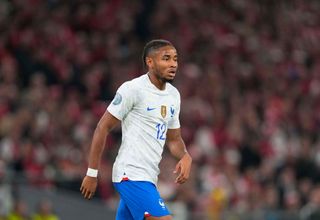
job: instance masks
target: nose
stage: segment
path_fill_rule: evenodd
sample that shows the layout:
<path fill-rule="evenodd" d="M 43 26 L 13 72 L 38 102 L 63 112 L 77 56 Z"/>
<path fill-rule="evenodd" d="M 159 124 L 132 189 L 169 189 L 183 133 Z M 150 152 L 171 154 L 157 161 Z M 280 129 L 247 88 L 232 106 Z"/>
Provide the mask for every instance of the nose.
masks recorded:
<path fill-rule="evenodd" d="M 175 68 L 177 68 L 178 64 L 179 63 L 175 60 L 171 60 L 170 65 L 170 67 Z"/>

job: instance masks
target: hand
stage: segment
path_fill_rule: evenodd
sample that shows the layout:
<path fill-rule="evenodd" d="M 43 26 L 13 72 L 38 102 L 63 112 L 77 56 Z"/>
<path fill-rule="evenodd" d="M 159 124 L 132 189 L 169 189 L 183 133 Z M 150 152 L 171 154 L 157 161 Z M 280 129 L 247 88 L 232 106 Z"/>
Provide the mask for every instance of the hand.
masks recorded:
<path fill-rule="evenodd" d="M 183 157 L 181 159 L 177 164 L 175 168 L 174 173 L 179 173 L 175 181 L 175 183 L 182 184 L 186 182 L 189 177 L 192 161 L 192 160 L 191 156 L 187 153 L 185 153 Z"/>
<path fill-rule="evenodd" d="M 97 179 L 98 178 L 94 177 L 85 176 L 82 182 L 81 188 L 80 189 L 81 193 L 85 199 L 89 199 L 88 200 L 92 198 L 96 190 L 97 186 Z"/>

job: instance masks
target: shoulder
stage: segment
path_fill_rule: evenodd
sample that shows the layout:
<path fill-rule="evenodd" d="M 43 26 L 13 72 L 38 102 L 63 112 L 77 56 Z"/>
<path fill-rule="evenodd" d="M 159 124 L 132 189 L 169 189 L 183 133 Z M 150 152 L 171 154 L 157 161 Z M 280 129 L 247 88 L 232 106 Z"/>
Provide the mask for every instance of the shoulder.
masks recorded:
<path fill-rule="evenodd" d="M 139 86 L 141 80 L 139 79 L 140 77 L 136 78 L 135 78 L 131 80 L 124 82 L 119 88 L 119 90 L 131 91 L 136 90 L 137 90 L 137 89 Z"/>

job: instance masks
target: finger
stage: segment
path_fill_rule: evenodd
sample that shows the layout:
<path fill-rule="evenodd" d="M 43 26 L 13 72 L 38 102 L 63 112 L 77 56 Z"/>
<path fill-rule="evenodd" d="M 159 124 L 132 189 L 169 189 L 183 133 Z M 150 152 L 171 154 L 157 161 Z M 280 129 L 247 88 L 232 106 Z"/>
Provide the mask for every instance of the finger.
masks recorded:
<path fill-rule="evenodd" d="M 175 181 L 177 182 L 175 183 L 180 184 L 182 184 L 187 181 L 186 180 L 185 178 L 181 178 Z"/>
<path fill-rule="evenodd" d="M 177 180 L 174 182 L 179 183 L 182 182 L 180 181 L 184 178 L 181 173 L 176 179 Z"/>
<path fill-rule="evenodd" d="M 180 173 L 177 179 L 179 180 L 177 181 L 181 181 L 181 179 L 185 178 L 185 168 L 186 167 L 182 166 L 180 168 Z"/>
<path fill-rule="evenodd" d="M 175 166 L 175 169 L 173 173 L 178 173 L 181 166 L 180 162 L 176 164 L 178 165 Z"/>
<path fill-rule="evenodd" d="M 82 188 L 81 194 L 85 197 L 86 193 L 87 189 L 86 191 L 86 188 Z"/>
<path fill-rule="evenodd" d="M 187 178 L 185 174 L 183 174 L 177 179 L 177 183 L 181 184 L 185 182 L 186 182 Z"/>
<path fill-rule="evenodd" d="M 80 188 L 81 194 L 84 194 L 85 188 L 83 187 Z"/>
<path fill-rule="evenodd" d="M 177 182 L 181 184 L 186 182 L 188 180 L 189 176 L 189 172 L 187 168 L 183 168 L 181 172 L 181 174 L 177 180 Z"/>
<path fill-rule="evenodd" d="M 90 199 L 91 197 L 91 192 L 90 191 L 86 191 L 85 196 L 86 199 Z"/>
<path fill-rule="evenodd" d="M 94 192 L 91 192 L 89 198 L 89 199 L 93 198 L 94 194 Z"/>
<path fill-rule="evenodd" d="M 186 180 L 186 178 L 182 177 L 180 177 L 177 181 L 177 183 L 181 184 L 185 182 Z"/>
<path fill-rule="evenodd" d="M 90 195 L 90 191 L 88 189 L 84 189 L 82 193 L 84 198 L 87 199 L 88 199 L 89 195 Z"/>
<path fill-rule="evenodd" d="M 182 174 L 180 170 L 180 172 L 179 175 L 176 177 L 175 182 L 178 183 L 180 179 Z"/>
<path fill-rule="evenodd" d="M 90 192 L 87 192 L 84 198 L 86 199 L 90 199 Z"/>

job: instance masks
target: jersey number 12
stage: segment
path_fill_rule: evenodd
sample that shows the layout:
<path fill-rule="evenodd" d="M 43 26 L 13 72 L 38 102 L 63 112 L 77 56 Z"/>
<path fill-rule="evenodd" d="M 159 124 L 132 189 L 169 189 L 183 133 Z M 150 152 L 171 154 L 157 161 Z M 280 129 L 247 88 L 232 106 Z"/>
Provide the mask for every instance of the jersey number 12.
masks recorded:
<path fill-rule="evenodd" d="M 165 140 L 166 124 L 167 123 L 159 123 L 156 125 L 157 131 L 157 139 L 164 140 Z"/>

